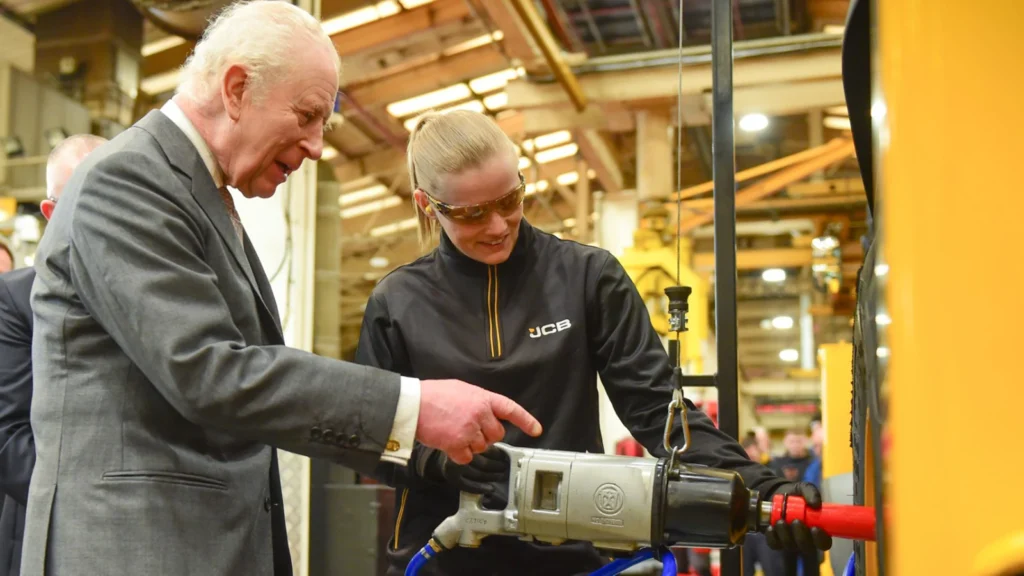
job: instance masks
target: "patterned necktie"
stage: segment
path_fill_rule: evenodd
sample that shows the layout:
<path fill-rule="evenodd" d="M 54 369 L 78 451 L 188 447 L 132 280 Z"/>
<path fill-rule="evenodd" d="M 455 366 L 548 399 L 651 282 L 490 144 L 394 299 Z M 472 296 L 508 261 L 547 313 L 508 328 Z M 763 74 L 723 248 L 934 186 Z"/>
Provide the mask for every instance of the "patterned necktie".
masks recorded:
<path fill-rule="evenodd" d="M 243 243 L 243 238 L 244 230 L 238 214 L 235 207 L 233 198 L 226 187 L 219 188 L 219 192 L 227 210 L 232 224 L 240 243 Z"/>

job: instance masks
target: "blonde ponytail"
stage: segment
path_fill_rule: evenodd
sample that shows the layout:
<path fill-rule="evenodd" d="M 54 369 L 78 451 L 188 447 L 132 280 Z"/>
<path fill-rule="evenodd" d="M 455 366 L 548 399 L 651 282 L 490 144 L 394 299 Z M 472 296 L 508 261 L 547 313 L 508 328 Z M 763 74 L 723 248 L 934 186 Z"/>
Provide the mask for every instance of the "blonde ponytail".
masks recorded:
<path fill-rule="evenodd" d="M 407 147 L 407 161 L 412 190 L 421 189 L 437 198 L 446 199 L 447 193 L 443 185 L 444 177 L 482 164 L 499 154 L 509 154 L 514 162 L 518 158 L 515 145 L 491 118 L 481 113 L 467 110 L 456 110 L 445 113 L 427 112 L 418 118 L 411 133 Z M 438 222 L 423 211 L 413 200 L 417 215 L 417 223 L 421 248 L 426 249 L 436 239 Z"/>

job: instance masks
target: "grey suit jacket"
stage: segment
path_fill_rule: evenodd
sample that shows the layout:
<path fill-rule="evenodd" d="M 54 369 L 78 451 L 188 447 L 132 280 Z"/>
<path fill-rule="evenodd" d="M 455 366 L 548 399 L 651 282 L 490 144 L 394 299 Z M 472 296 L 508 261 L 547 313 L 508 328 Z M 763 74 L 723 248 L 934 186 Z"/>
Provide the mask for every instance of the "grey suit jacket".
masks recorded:
<path fill-rule="evenodd" d="M 269 476 L 272 446 L 333 461 L 369 474 L 377 465 L 392 426 L 400 389 L 399 375 L 325 358 L 284 346 L 270 287 L 249 243 L 239 243 L 215 186 L 197 151 L 170 119 L 156 110 L 89 156 L 70 179 L 38 250 L 32 300 L 35 322 L 33 346 L 34 394 L 31 416 L 38 456 L 30 487 L 22 563 L 22 575 L 273 575 Z"/>

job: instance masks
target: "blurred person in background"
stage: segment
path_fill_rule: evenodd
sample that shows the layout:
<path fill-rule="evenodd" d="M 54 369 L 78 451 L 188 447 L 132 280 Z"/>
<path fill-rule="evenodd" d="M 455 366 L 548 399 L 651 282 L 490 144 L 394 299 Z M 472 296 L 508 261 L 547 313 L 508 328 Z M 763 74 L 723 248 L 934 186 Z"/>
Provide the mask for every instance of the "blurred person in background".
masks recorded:
<path fill-rule="evenodd" d="M 0 275 L 0 491 L 4 500 L 0 517 L 0 576 L 17 576 L 20 571 L 20 560 L 30 479 L 35 460 L 34 441 L 30 424 L 30 412 L 32 392 L 32 345 L 33 317 L 30 305 L 30 293 L 36 274 L 34 268 L 28 266 Z M 48 156 L 46 168 L 47 197 L 40 206 L 43 215 L 48 221 L 64 188 L 74 170 L 87 155 L 107 141 L 102 137 L 83 134 L 68 137 L 55 147 Z"/>
<path fill-rule="evenodd" d="M 8 272 L 14 269 L 14 256 L 12 251 L 8 245 L 2 240 L 0 240 L 0 273 Z"/>
<path fill-rule="evenodd" d="M 807 469 L 816 461 L 816 457 L 809 449 L 810 443 L 806 430 L 798 428 L 794 428 L 787 431 L 784 438 L 785 453 L 772 459 L 769 465 L 779 475 L 787 480 L 803 482 Z M 801 576 L 820 576 L 819 555 L 817 551 L 809 551 L 783 550 L 784 576 L 797 576 L 800 564 L 803 568 Z"/>

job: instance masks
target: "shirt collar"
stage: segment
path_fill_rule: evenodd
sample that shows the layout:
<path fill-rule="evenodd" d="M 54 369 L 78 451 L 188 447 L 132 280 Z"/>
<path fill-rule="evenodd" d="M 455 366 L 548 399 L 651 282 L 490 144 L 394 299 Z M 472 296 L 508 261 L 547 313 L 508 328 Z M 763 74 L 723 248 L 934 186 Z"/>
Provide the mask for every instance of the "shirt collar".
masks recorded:
<path fill-rule="evenodd" d="M 216 187 L 221 188 L 225 185 L 224 176 L 210 148 L 193 124 L 172 98 L 166 102 L 160 109 L 186 136 L 197 150 L 210 174 Z"/>

